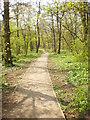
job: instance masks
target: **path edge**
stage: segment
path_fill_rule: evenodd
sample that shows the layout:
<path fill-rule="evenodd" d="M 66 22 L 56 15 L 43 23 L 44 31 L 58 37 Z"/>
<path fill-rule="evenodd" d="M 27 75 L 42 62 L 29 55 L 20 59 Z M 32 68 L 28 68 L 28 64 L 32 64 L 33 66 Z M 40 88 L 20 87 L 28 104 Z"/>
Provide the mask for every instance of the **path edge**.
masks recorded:
<path fill-rule="evenodd" d="M 48 75 L 52 88 L 55 98 L 60 110 L 64 120 L 66 120 L 66 119 L 63 112 L 59 103 L 58 104 L 58 99 L 57 99 L 55 91 L 54 91 L 52 82 L 48 68 L 48 58 L 47 61 L 47 71 Z"/>

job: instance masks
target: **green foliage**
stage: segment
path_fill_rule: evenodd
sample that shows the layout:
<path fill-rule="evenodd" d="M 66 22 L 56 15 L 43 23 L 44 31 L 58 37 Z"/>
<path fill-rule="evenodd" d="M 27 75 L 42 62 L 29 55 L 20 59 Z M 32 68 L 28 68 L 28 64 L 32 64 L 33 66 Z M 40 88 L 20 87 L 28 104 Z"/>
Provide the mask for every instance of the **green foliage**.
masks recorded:
<path fill-rule="evenodd" d="M 71 101 L 68 105 L 67 108 L 73 107 L 73 112 L 76 111 L 83 112 L 88 109 L 88 60 L 84 58 L 83 59 L 83 54 L 77 55 L 76 56 L 72 55 L 73 54 L 67 51 L 63 51 L 63 49 L 60 55 L 55 54 L 57 53 L 52 53 L 48 56 L 55 62 L 56 66 L 56 72 L 68 72 L 69 76 L 65 77 L 62 78 L 62 81 L 66 81 L 69 84 L 73 84 L 71 85 L 75 86 L 70 94 L 66 93 L 67 96 L 68 94 L 71 99 Z M 55 89 L 57 94 L 61 95 L 60 89 L 55 83 L 54 88 Z M 60 101 L 61 105 L 64 100 L 64 97 L 63 94 L 60 98 L 59 103 Z M 80 56 L 82 57 L 77 57 Z"/>
<path fill-rule="evenodd" d="M 83 112 L 87 110 L 88 110 L 88 86 L 80 86 L 82 87 L 75 88 L 73 89 L 73 93 L 71 94 L 70 95 L 72 101 L 73 102 L 69 103 L 68 108 L 72 106 L 72 107 L 76 107 L 73 109 L 73 113 L 75 111 Z"/>
<path fill-rule="evenodd" d="M 68 101 L 64 99 L 66 97 L 66 93 L 63 89 L 62 91 L 59 86 L 55 83 L 54 82 L 53 87 L 58 97 L 59 94 L 58 100 L 62 108 L 62 109 L 64 113 L 67 108 L 66 105 L 70 104 L 69 103 Z"/>
<path fill-rule="evenodd" d="M 2 73 L 2 76 L 0 76 L 2 80 L 2 88 L 7 87 L 9 84 L 6 78 L 5 77 L 5 73 Z"/>
<path fill-rule="evenodd" d="M 53 88 L 56 90 L 60 89 L 59 88 L 56 84 L 55 82 L 53 85 Z"/>
<path fill-rule="evenodd" d="M 87 85 L 88 83 L 88 71 L 84 68 L 80 68 L 79 66 L 79 68 L 75 70 L 74 68 L 74 70 L 70 70 L 69 73 L 70 74 L 69 81 L 76 85 L 76 86 L 79 85 L 77 86 L 83 85 Z"/>
<path fill-rule="evenodd" d="M 22 68 L 25 63 L 34 61 L 36 58 L 40 57 L 40 56 L 43 52 L 41 48 L 37 54 L 35 50 L 32 51 L 34 52 L 28 52 L 28 54 L 26 56 L 24 53 L 16 55 L 17 54 L 13 54 L 12 58 L 14 66 L 13 67 L 16 66 L 14 67 L 18 66 L 16 67 L 21 67 Z M 12 66 L 8 65 L 5 66 L 4 61 L 2 62 L 3 68 L 4 66 L 6 67 L 10 67 Z"/>

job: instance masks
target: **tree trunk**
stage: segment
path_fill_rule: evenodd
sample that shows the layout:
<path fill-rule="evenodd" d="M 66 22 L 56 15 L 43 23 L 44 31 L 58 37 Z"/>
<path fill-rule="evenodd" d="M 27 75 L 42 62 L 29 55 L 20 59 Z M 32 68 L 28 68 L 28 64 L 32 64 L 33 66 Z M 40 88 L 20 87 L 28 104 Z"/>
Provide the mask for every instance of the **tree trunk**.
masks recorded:
<path fill-rule="evenodd" d="M 45 43 L 43 37 L 43 33 L 42 31 L 41 35 L 43 46 L 44 49 L 45 47 Z"/>
<path fill-rule="evenodd" d="M 29 28 L 30 36 L 30 51 L 33 51 L 33 44 L 31 38 L 31 28 Z"/>
<path fill-rule="evenodd" d="M 33 44 L 31 40 L 30 43 L 30 51 L 33 51 Z"/>
<path fill-rule="evenodd" d="M 27 55 L 27 46 L 26 39 L 26 35 L 23 34 L 23 33 L 22 31 L 24 41 L 24 43 L 25 55 Z"/>
<path fill-rule="evenodd" d="M 28 52 L 28 42 L 27 40 L 26 47 L 26 56 Z"/>
<path fill-rule="evenodd" d="M 52 46 L 52 51 L 53 49 L 53 39 L 52 28 L 51 29 L 51 34 Z"/>
<path fill-rule="evenodd" d="M 38 53 L 38 49 L 37 40 L 36 28 L 36 25 L 35 28 L 35 38 L 36 42 L 35 40 L 36 48 L 36 53 Z"/>
<path fill-rule="evenodd" d="M 8 2 L 4 1 L 4 32 L 5 46 L 5 63 L 7 64 L 11 64 L 12 66 L 12 59 L 11 52 L 10 39 L 10 33 L 9 20 L 9 0 L 7 1 Z"/>
<path fill-rule="evenodd" d="M 59 34 L 59 23 L 58 25 L 59 21 L 58 12 L 58 2 L 57 4 L 57 34 Z"/>
<path fill-rule="evenodd" d="M 18 18 L 19 20 L 18 15 L 19 17 L 18 5 L 15 7 L 17 7 L 16 10 L 16 17 L 17 29 L 17 37 L 19 41 L 19 30 L 18 29 L 19 25 Z M 16 54 L 18 55 L 20 52 L 20 45 L 18 44 L 16 44 L 17 52 Z"/>
<path fill-rule="evenodd" d="M 53 17 L 53 13 L 51 13 L 52 17 L 52 29 L 54 42 L 54 52 L 56 52 L 56 45 L 55 36 L 54 23 Z"/>
<path fill-rule="evenodd" d="M 38 53 L 38 45 L 36 40 L 36 53 Z"/>
<path fill-rule="evenodd" d="M 40 44 L 40 34 L 39 29 L 38 18 L 37 19 L 37 27 L 38 39 L 38 43 L 37 46 L 39 50 Z"/>
<path fill-rule="evenodd" d="M 61 46 L 61 22 L 60 20 L 60 25 L 59 36 L 59 43 L 58 50 L 58 54 L 60 54 Z"/>
<path fill-rule="evenodd" d="M 88 26 L 87 17 L 88 19 L 88 13 L 87 15 L 85 14 L 89 12 L 84 8 L 88 7 L 88 3 L 87 5 L 86 2 L 82 2 L 81 5 L 81 10 L 79 11 L 81 18 L 83 31 L 83 41 L 86 41 L 87 40 Z"/>
<path fill-rule="evenodd" d="M 77 36 L 77 12 L 75 10 L 74 12 L 75 24 L 75 33 Z M 76 45 L 76 38 L 78 37 L 74 37 L 74 45 L 76 53 L 78 54 L 78 51 Z"/>
<path fill-rule="evenodd" d="M 0 53 L 1 51 L 3 55 L 3 50 L 2 47 L 3 49 L 2 44 L 2 37 L 1 28 L 0 31 Z M 1 27 L 1 21 L 0 23 L 0 29 Z"/>

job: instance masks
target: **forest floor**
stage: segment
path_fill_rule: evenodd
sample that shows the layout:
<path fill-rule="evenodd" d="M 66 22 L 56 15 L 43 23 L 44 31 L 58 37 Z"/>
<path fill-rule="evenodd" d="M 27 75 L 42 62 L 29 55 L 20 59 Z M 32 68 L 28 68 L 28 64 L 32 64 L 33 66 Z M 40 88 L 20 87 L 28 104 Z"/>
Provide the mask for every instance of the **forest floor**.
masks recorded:
<path fill-rule="evenodd" d="M 68 79 L 70 79 L 70 73 L 68 71 L 72 70 L 74 71 L 74 68 L 75 70 L 76 71 L 75 67 L 76 68 L 77 68 L 76 66 L 74 67 L 74 64 L 76 64 L 70 60 L 72 60 L 70 55 L 68 55 L 69 57 L 68 56 L 67 58 L 67 54 L 65 58 L 65 54 L 61 54 L 60 56 L 54 53 L 50 53 L 49 55 L 48 64 L 48 68 L 51 80 L 52 80 L 53 87 L 56 94 L 56 96 L 65 116 L 66 120 L 74 119 L 77 120 L 88 120 L 90 119 L 87 113 L 87 111 L 83 112 L 75 111 L 73 110 L 77 107 L 70 106 L 69 108 L 69 105 L 72 101 L 70 94 L 74 93 L 73 92 L 73 89 L 77 88 L 75 84 L 74 84 L 76 81 L 73 83 L 74 82 L 69 82 Z M 73 65 L 73 66 L 71 66 L 70 65 L 71 62 L 71 65 Z M 68 67 L 69 66 L 71 67 Z M 81 71 L 80 72 L 81 74 Z"/>
<path fill-rule="evenodd" d="M 57 101 L 52 85 L 47 67 L 48 55 L 48 53 L 45 53 L 35 61 L 30 64 L 31 63 L 25 64 L 27 65 L 23 68 L 25 69 L 13 71 L 7 74 L 7 78 L 9 82 L 14 83 L 14 86 L 8 87 L 5 88 L 2 93 L 3 109 L 3 118 L 56 118 L 64 118 L 63 112 L 62 111 Z"/>
<path fill-rule="evenodd" d="M 62 77 L 68 76 L 68 72 L 56 72 L 56 66 L 54 62 L 50 59 L 48 61 L 48 67 L 50 75 L 53 85 L 54 88 L 55 86 L 55 89 L 57 88 L 58 89 L 62 92 L 58 94 L 59 91 L 58 92 L 55 90 L 55 91 L 57 94 L 56 95 L 57 97 L 61 104 L 62 102 L 63 106 L 67 106 L 68 104 L 70 101 L 69 97 L 67 98 L 62 98 L 59 100 L 59 97 L 61 97 L 60 94 L 64 94 L 63 90 L 64 90 L 66 94 L 66 92 L 70 93 L 71 92 L 73 87 L 75 87 L 71 84 L 67 84 L 67 82 L 66 81 L 62 81 Z M 73 117 L 78 118 L 78 112 L 77 114 L 75 113 L 76 114 L 72 113 L 72 109 L 70 109 L 64 113 L 66 118 L 68 119 L 73 118 Z M 69 102 L 67 102 L 68 100 Z"/>

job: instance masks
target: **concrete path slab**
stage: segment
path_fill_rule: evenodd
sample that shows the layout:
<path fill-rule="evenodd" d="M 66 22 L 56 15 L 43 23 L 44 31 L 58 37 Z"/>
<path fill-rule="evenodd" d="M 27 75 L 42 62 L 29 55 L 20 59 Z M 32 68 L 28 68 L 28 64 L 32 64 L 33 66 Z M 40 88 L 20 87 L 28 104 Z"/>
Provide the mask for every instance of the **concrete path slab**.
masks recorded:
<path fill-rule="evenodd" d="M 13 105 L 12 106 L 10 105 L 6 112 L 4 110 L 4 114 L 5 118 L 56 118 L 54 119 L 59 118 L 61 120 L 61 118 L 64 119 L 64 116 L 62 111 L 60 107 L 57 102 L 50 78 L 47 67 L 48 53 L 46 53 L 44 54 L 29 66 L 29 67 L 25 73 L 21 81 L 20 85 L 16 90 L 14 94 L 14 96 L 15 100 Z"/>

